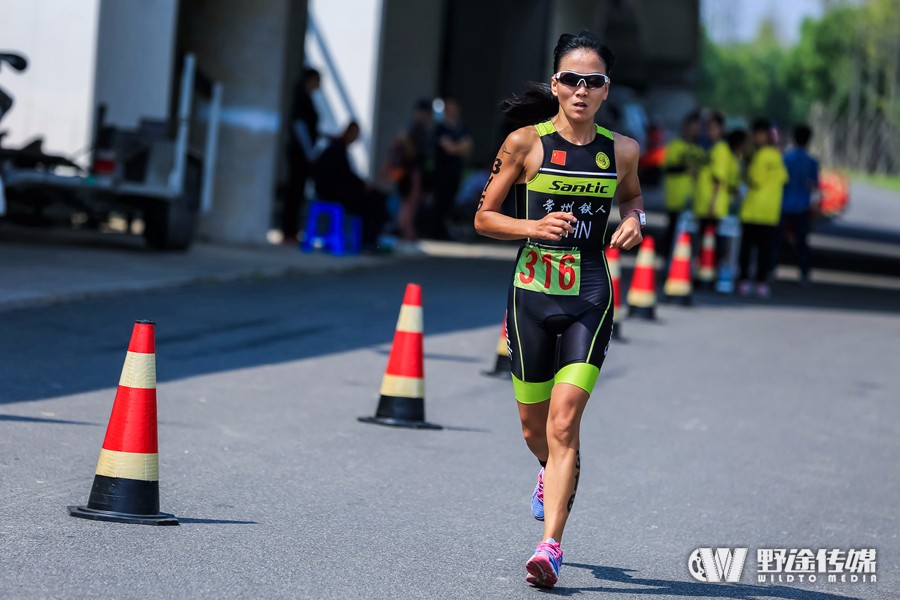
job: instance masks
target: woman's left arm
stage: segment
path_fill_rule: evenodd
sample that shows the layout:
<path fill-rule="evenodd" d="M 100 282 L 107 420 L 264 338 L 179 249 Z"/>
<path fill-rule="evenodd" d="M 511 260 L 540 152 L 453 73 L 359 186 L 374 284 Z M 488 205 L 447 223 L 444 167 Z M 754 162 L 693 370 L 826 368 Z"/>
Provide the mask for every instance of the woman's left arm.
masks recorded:
<path fill-rule="evenodd" d="M 633 213 L 629 215 L 630 210 L 638 209 L 643 210 L 643 200 L 637 172 L 640 149 L 639 145 L 635 140 L 616 133 L 614 141 L 618 182 L 616 192 L 616 196 L 622 221 L 610 238 L 610 247 L 628 250 L 641 243 L 643 239 L 638 216 Z"/>

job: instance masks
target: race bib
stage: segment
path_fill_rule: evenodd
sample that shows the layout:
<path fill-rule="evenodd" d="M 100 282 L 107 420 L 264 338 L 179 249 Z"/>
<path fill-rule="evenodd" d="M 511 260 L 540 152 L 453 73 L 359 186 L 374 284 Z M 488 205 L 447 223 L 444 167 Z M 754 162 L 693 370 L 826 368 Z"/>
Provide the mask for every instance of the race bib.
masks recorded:
<path fill-rule="evenodd" d="M 536 291 L 552 295 L 575 296 L 580 293 L 581 272 L 580 267 L 580 251 L 576 249 L 557 249 L 541 247 L 528 244 L 523 250 L 517 263 L 514 286 L 523 289 Z"/>

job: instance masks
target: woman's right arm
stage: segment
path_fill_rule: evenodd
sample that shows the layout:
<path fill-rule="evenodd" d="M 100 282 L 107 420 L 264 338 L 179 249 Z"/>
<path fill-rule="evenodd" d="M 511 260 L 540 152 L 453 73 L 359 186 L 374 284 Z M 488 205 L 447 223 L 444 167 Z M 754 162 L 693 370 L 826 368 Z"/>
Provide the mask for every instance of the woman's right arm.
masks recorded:
<path fill-rule="evenodd" d="M 537 171 L 537 167 L 529 168 L 529 162 L 535 162 L 535 156 L 529 161 L 529 155 L 535 151 L 535 144 L 540 151 L 539 136 L 532 128 L 523 128 L 513 132 L 506 138 L 492 166 L 490 176 L 485 186 L 475 214 L 474 227 L 480 235 L 497 239 L 508 240 L 531 238 L 550 240 L 560 240 L 566 232 L 574 232 L 575 217 L 571 213 L 557 212 L 550 213 L 540 220 L 515 219 L 499 212 L 503 202 L 513 185 L 526 176 L 530 170 Z M 536 165 L 540 164 L 541 158 L 536 158 Z"/>

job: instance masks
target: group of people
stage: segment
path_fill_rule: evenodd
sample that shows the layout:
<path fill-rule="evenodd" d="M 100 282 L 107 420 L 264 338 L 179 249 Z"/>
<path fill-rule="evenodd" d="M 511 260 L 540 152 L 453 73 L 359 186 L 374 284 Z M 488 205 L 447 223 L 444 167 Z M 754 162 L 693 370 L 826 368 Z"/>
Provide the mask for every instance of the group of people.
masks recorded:
<path fill-rule="evenodd" d="M 739 252 L 738 292 L 745 295 L 755 292 L 762 299 L 770 296 L 769 281 L 780 257 L 780 247 L 785 235 L 789 233 L 793 240 L 802 283 L 809 283 L 811 268 L 808 235 L 819 182 L 819 164 L 806 150 L 813 133 L 806 124 L 794 127 L 791 146 L 784 152 L 778 147 L 777 131 L 768 119 L 761 118 L 753 121 L 748 132 L 738 127 L 726 133 L 724 115 L 717 111 L 705 113 L 696 110 L 684 118 L 681 136 L 667 144 L 664 166 L 665 207 L 669 219 L 663 247 L 666 252 L 670 251 L 682 212 L 691 210 L 703 233 L 710 225 L 717 231 L 715 252 L 717 265 L 725 258 L 727 239 L 718 234 L 720 221 L 730 214 L 737 214 L 741 223 L 741 240 Z"/>
<path fill-rule="evenodd" d="M 308 194 L 307 181 L 313 181 L 315 199 L 340 204 L 348 215 L 359 218 L 362 224 L 362 246 L 364 250 L 376 251 L 381 233 L 394 233 L 404 247 L 408 247 L 421 237 L 448 239 L 452 237 L 450 224 L 466 160 L 472 150 L 473 140 L 462 122 L 459 103 L 451 98 L 435 101 L 423 99 L 416 102 L 408 125 L 392 140 L 383 174 L 386 184 L 380 187 L 359 176 L 351 161 L 350 148 L 360 136 L 360 125 L 352 120 L 341 133 L 322 142 L 319 130 L 319 117 L 312 98 L 322 81 L 318 70 L 307 68 L 295 89 L 287 155 L 288 181 L 282 201 L 280 226 L 284 243 L 296 243 Z M 392 223 L 388 200 L 391 192 L 400 199 Z"/>
<path fill-rule="evenodd" d="M 450 227 L 466 161 L 473 149 L 473 139 L 462 121 L 460 105 L 454 98 L 446 98 L 436 102 L 423 98 L 414 105 L 412 118 L 407 128 L 394 138 L 390 146 L 385 173 L 400 201 L 396 222 L 397 234 L 404 243 L 412 243 L 421 237 L 446 240 L 453 237 Z"/>

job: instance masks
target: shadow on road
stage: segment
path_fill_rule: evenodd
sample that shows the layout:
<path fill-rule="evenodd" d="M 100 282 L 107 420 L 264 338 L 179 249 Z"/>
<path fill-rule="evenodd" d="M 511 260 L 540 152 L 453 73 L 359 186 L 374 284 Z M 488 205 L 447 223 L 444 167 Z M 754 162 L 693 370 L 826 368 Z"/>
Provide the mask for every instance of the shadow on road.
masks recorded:
<path fill-rule="evenodd" d="M 628 587 L 598 585 L 586 588 L 574 588 L 558 587 L 548 592 L 554 595 L 571 596 L 586 592 L 600 592 L 612 595 L 617 594 L 656 596 L 670 596 L 690 598 L 718 598 L 740 600 L 753 600 L 764 598 L 776 598 L 790 600 L 860 600 L 859 598 L 811 590 L 787 587 L 782 585 L 755 585 L 706 583 L 643 578 L 634 576 L 635 570 L 622 568 L 573 563 L 566 563 L 566 567 L 589 569 L 599 582 L 613 582 L 627 585 Z"/>
<path fill-rule="evenodd" d="M 444 258 L 394 263 L 388 266 L 335 274 L 293 275 L 280 278 L 204 284 L 161 290 L 105 296 L 52 306 L 13 310 L 0 315 L 0 405 L 64 396 L 117 386 L 134 320 L 149 319 L 156 322 L 156 361 L 158 382 L 162 383 L 207 374 L 277 364 L 366 348 L 382 357 L 391 343 L 407 282 L 422 284 L 426 359 L 492 365 L 496 339 L 487 340 L 482 357 L 428 352 L 428 337 L 487 326 L 499 328 L 504 316 L 507 282 L 513 268 L 509 260 Z"/>

